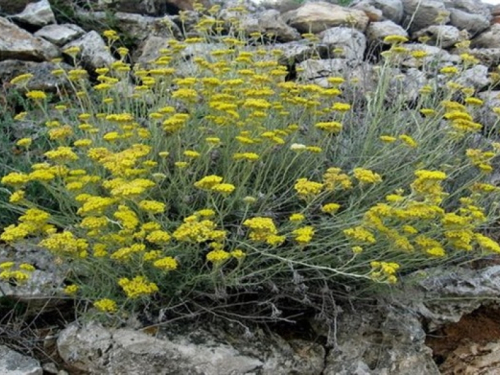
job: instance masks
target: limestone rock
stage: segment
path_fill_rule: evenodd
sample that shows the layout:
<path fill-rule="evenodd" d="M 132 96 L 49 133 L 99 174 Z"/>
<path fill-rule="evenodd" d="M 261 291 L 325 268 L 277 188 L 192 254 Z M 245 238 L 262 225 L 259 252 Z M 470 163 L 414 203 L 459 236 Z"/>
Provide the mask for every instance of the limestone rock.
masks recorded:
<path fill-rule="evenodd" d="M 295 10 L 290 11 L 283 14 L 283 19 L 291 26 L 295 28 L 302 33 L 318 33 L 332 27 L 341 26 L 352 27 L 361 31 L 365 30 L 368 24 L 369 19 L 363 11 L 347 8 L 321 1 L 316 2 L 308 2 Z"/>
<path fill-rule="evenodd" d="M 453 46 L 462 40 L 462 35 L 460 32 L 460 30 L 453 26 L 449 25 L 432 25 L 413 34 L 414 39 L 423 36 L 429 37 L 428 45 L 438 46 L 444 48 L 448 48 Z"/>
<path fill-rule="evenodd" d="M 197 75 L 200 71 L 200 67 L 192 61 L 192 56 L 197 56 L 202 57 L 211 62 L 216 62 L 210 54 L 212 51 L 225 48 L 223 44 L 215 43 L 195 43 L 193 44 L 189 44 L 180 54 L 175 62 L 176 66 L 176 74 L 182 76 Z M 151 36 L 144 41 L 140 48 L 140 55 L 134 60 L 142 66 L 150 68 L 154 66 L 154 63 L 161 55 L 160 49 L 168 48 L 168 44 L 166 38 Z"/>
<path fill-rule="evenodd" d="M 159 334 L 155 338 L 142 332 L 126 329 L 106 329 L 94 322 L 82 327 L 71 325 L 61 332 L 57 341 L 59 356 L 73 369 L 106 375 L 117 374 L 139 375 L 144 374 L 189 374 L 222 375 L 256 373 L 267 375 L 284 375 L 294 373 L 306 375 L 319 375 L 323 367 L 325 352 L 321 345 L 294 340 L 288 343 L 282 339 L 272 336 L 262 338 L 258 344 L 247 338 L 230 338 L 218 337 L 207 331 L 192 328 L 190 332 L 174 335 Z"/>
<path fill-rule="evenodd" d="M 272 45 L 266 46 L 270 51 L 276 49 L 282 51 L 282 53 L 279 58 L 279 62 L 284 65 L 288 65 L 290 66 L 296 63 L 299 63 L 303 61 L 311 58 L 318 54 L 322 56 L 328 56 L 329 50 L 326 45 L 319 44 L 315 45 L 312 45 L 305 40 L 286 43 L 280 43 Z"/>
<path fill-rule="evenodd" d="M 137 53 L 137 57 L 134 57 L 134 61 L 142 66 L 150 66 L 155 60 L 159 58 L 161 54 L 160 51 L 161 49 L 168 48 L 168 43 L 164 38 L 156 36 L 149 36 L 139 47 Z"/>
<path fill-rule="evenodd" d="M 364 34 L 357 30 L 345 27 L 336 27 L 324 31 L 319 35 L 321 38 L 321 43 L 328 47 L 331 54 L 336 47 L 342 49 L 342 53 L 340 55 L 344 58 L 351 61 L 362 62 L 366 48 L 366 38 Z"/>
<path fill-rule="evenodd" d="M 14 15 L 23 11 L 28 4 L 33 2 L 33 0 L 0 0 L 0 15 Z"/>
<path fill-rule="evenodd" d="M 491 66 L 495 66 L 500 64 L 500 48 L 472 48 L 468 53 L 480 60 L 484 65 Z"/>
<path fill-rule="evenodd" d="M 273 9 L 277 10 L 281 13 L 283 13 L 296 9 L 301 6 L 301 3 L 295 0 L 250 0 L 251 6 L 261 6 L 267 9 Z"/>
<path fill-rule="evenodd" d="M 409 25 L 411 33 L 420 30 L 429 26 L 448 22 L 449 20 L 450 12 L 445 7 L 442 1 L 438 0 L 403 0 L 403 4 L 405 23 Z"/>
<path fill-rule="evenodd" d="M 445 66 L 458 64 L 462 61 L 459 56 L 451 54 L 445 50 L 438 47 L 428 45 L 419 43 L 413 43 L 407 44 L 405 46 L 410 53 L 401 62 L 402 66 L 409 67 L 419 67 L 422 63 L 428 66 L 433 66 L 436 71 L 440 69 Z M 416 59 L 410 55 L 414 51 L 423 51 L 427 53 L 427 56 L 422 59 Z"/>
<path fill-rule="evenodd" d="M 298 64 L 296 68 L 298 73 L 297 74 L 299 79 L 310 80 L 332 76 L 343 76 L 349 67 L 347 60 L 338 58 L 336 59 L 324 59 L 320 60 L 312 59 L 306 60 Z"/>
<path fill-rule="evenodd" d="M 25 304 L 27 309 L 26 314 L 28 316 L 37 314 L 42 310 L 47 312 L 64 302 L 64 300 L 53 296 L 57 293 L 62 293 L 61 288 L 64 278 L 61 273 L 55 274 L 37 269 L 31 273 L 29 280 L 25 283 L 17 285 L 13 285 L 7 282 L 0 282 L 0 287 L 3 292 L 2 296 L 14 302 L 21 302 Z"/>
<path fill-rule="evenodd" d="M 47 92 L 55 92 L 57 87 L 61 87 L 67 84 L 66 79 L 62 76 L 56 76 L 51 73 L 54 70 L 61 68 L 69 71 L 72 67 L 64 63 L 62 63 L 57 65 L 50 62 L 35 62 L 15 60 L 6 60 L 4 61 L 0 61 L 0 81 L 9 82 L 12 78 L 25 73 L 33 74 L 33 76 L 28 82 L 26 86 L 26 90 L 39 90 Z"/>
<path fill-rule="evenodd" d="M 377 21 L 390 20 L 396 23 L 401 23 L 403 16 L 403 5 L 402 0 L 355 0 L 351 5 L 352 7 L 360 9 L 365 9 L 366 6 L 369 6 L 379 10 L 381 13 L 381 19 Z M 361 6 L 361 8 L 358 7 Z"/>
<path fill-rule="evenodd" d="M 42 38 L 60 47 L 67 43 L 80 37 L 86 32 L 83 29 L 76 25 L 72 24 L 62 24 L 60 25 L 48 25 L 37 31 L 34 35 L 38 37 Z"/>
<path fill-rule="evenodd" d="M 416 100 L 420 95 L 420 89 L 428 83 L 425 73 L 418 69 L 414 68 L 406 69 L 406 72 L 396 71 L 392 75 L 389 85 L 388 96 L 388 101 L 396 101 L 398 100 L 408 102 Z"/>
<path fill-rule="evenodd" d="M 0 17 L 0 60 L 12 59 L 38 61 L 49 60 L 61 55 L 56 46 L 43 39 L 35 37 L 26 31 L 20 28 L 5 18 Z"/>
<path fill-rule="evenodd" d="M 417 374 L 434 375 L 439 375 L 440 373 L 432 358 L 431 350 L 424 345 L 425 333 L 417 317 L 402 311 L 387 309 L 388 311 L 375 312 L 371 311 L 353 315 L 345 313 L 340 316 L 338 322 L 337 345 L 328 355 L 326 361 L 326 367 L 323 374 L 328 375 L 350 375 L 354 374 L 365 375 L 413 375 Z"/>
<path fill-rule="evenodd" d="M 0 345 L 0 373 L 3 375 L 42 375 L 43 371 L 38 361 L 32 358 L 28 357 L 8 348 L 7 346 Z"/>
<path fill-rule="evenodd" d="M 500 24 L 493 24 L 490 29 L 482 33 L 475 38 L 471 42 L 471 48 L 500 48 Z"/>
<path fill-rule="evenodd" d="M 384 19 L 382 11 L 371 4 L 369 0 L 361 0 L 355 4 L 351 4 L 351 9 L 355 9 L 363 11 L 368 17 L 371 23 L 372 22 L 378 22 L 383 20 Z"/>
<path fill-rule="evenodd" d="M 178 25 L 168 16 L 160 17 L 142 16 L 144 15 L 122 12 L 116 12 L 113 16 L 116 20 L 116 32 L 124 32 L 131 38 L 138 42 L 145 40 L 148 36 L 157 36 L 165 38 L 172 38 L 170 37 L 181 38 L 181 32 Z M 78 15 L 94 19 L 98 21 L 106 22 L 108 15 L 106 12 L 95 12 L 79 11 Z"/>
<path fill-rule="evenodd" d="M 26 7 L 23 12 L 22 12 L 11 17 L 15 20 L 20 23 L 29 25 L 34 26 L 44 26 L 56 23 L 55 16 L 51 8 L 51 6 L 48 0 L 41 0 L 37 2 L 29 3 Z"/>
<path fill-rule="evenodd" d="M 402 0 L 371 0 L 371 4 L 375 7 L 381 10 L 385 18 L 399 24 L 402 20 L 404 12 Z"/>
<path fill-rule="evenodd" d="M 373 43 L 373 42 L 377 42 L 382 43 L 385 37 L 392 35 L 398 35 L 403 36 L 408 38 L 408 34 L 405 29 L 393 22 L 394 21 L 386 20 L 388 21 L 376 22 L 371 22 L 366 31 L 366 35 L 369 41 Z"/>
<path fill-rule="evenodd" d="M 485 91 L 478 94 L 479 98 L 485 101 L 485 106 L 491 107 L 491 108 L 500 106 L 500 91 L 496 90 L 492 90 L 490 91 Z"/>
<path fill-rule="evenodd" d="M 196 0 L 114 0 L 90 0 L 96 5 L 98 10 L 111 10 L 115 12 L 119 12 L 132 13 L 141 15 L 158 16 L 163 16 L 169 14 L 176 14 L 180 11 L 192 10 Z M 207 0 L 202 0 L 198 3 L 202 3 L 205 7 L 209 7 L 211 1 Z"/>
<path fill-rule="evenodd" d="M 478 34 L 487 29 L 490 25 L 489 19 L 484 16 L 478 14 L 474 14 L 468 13 L 462 10 L 456 9 L 450 9 L 450 24 L 456 27 L 461 30 L 465 29 L 473 36 Z"/>
<path fill-rule="evenodd" d="M 492 16 L 491 12 L 488 6 L 485 2 L 476 0 L 444 0 L 445 7 L 449 9 L 453 8 L 458 9 L 471 14 L 475 14 L 483 16 L 489 20 Z"/>
<path fill-rule="evenodd" d="M 457 323 L 462 316 L 475 310 L 485 301 L 497 298 L 500 292 L 500 266 L 496 265 L 476 270 L 457 267 L 445 269 L 436 268 L 419 271 L 407 278 L 407 284 L 396 297 L 401 304 L 427 319 L 431 332 L 446 323 Z M 439 295 L 439 300 L 435 298 Z"/>
<path fill-rule="evenodd" d="M 100 35 L 95 31 L 90 31 L 80 38 L 63 46 L 63 50 L 73 47 L 80 47 L 80 58 L 84 66 L 88 69 L 94 70 L 94 69 L 109 65 L 115 61 L 104 41 Z"/>
<path fill-rule="evenodd" d="M 240 23 L 241 29 L 247 34 L 255 32 L 259 32 L 265 35 L 270 34 L 272 35 L 272 39 L 276 38 L 277 41 L 282 42 L 289 42 L 301 39 L 300 33 L 295 29 L 287 25 L 282 19 L 279 11 L 270 9 L 258 13 L 245 15 Z"/>
<path fill-rule="evenodd" d="M 490 82 L 488 76 L 488 67 L 484 65 L 477 64 L 461 73 L 456 79 L 456 82 L 466 87 L 473 87 L 478 90 L 485 88 L 489 85 Z"/>
<path fill-rule="evenodd" d="M 462 374 L 467 375 L 483 374 L 488 375 L 495 375 L 498 371 L 498 364 L 500 360 L 500 341 L 496 340 L 485 344 L 481 343 L 475 343 L 463 342 L 458 348 L 454 350 L 452 354 L 446 358 L 445 362 L 440 366 L 441 372 L 444 375 Z"/>

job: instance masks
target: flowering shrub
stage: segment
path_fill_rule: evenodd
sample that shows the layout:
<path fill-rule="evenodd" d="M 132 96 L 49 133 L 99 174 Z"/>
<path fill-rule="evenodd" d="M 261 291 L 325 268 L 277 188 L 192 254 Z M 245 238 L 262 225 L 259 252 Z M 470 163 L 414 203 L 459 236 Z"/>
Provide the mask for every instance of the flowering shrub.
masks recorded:
<path fill-rule="evenodd" d="M 213 50 L 208 57 L 194 57 L 195 75 L 183 76 L 181 53 L 189 44 L 206 40 L 200 37 L 169 41 L 169 48 L 160 51 L 161 56 L 146 67 L 127 64 L 125 48 L 117 49 L 122 58 L 108 67 L 96 69 L 97 83 L 90 82 L 86 71 L 78 67 L 70 71 L 59 69 L 52 73 L 66 76 L 73 90 L 62 94 L 59 102 L 52 103 L 45 92 L 28 91 L 25 96 L 40 108 L 27 116 L 45 116 L 46 137 L 53 147 L 45 153 L 45 161 L 31 165 L 31 170 L 8 173 L 0 181 L 11 189 L 10 202 L 25 209 L 17 224 L 6 227 L 0 237 L 6 243 L 37 239 L 42 251 L 52 252 L 58 263 L 70 268 L 64 293 L 91 301 L 103 313 L 113 314 L 150 304 L 168 311 L 182 305 L 207 309 L 216 299 L 244 307 L 252 300 L 257 307 L 268 299 L 277 304 L 281 297 L 310 302 L 322 298 L 320 293 L 342 283 L 361 288 L 373 284 L 395 284 L 409 272 L 471 254 L 500 253 L 500 246 L 483 231 L 494 221 L 499 188 L 488 182 L 500 150 L 495 138 L 497 123 L 487 130 L 475 120 L 483 101 L 473 96 L 475 90 L 457 84 L 453 78 L 472 63 L 464 57 L 463 65 L 442 70 L 447 84 L 438 84 L 437 78 L 423 88 L 413 109 L 406 109 L 404 101 L 385 102 L 392 70 L 404 53 L 404 43 L 396 37 L 387 38 L 393 44 L 378 72 L 378 87 L 362 102 L 342 102 L 344 90 L 356 89 L 357 82 L 345 82 L 342 77 L 329 77 L 327 86 L 286 79 L 288 69 L 277 62 L 281 52 L 265 46 L 250 48 L 240 36 L 217 36 L 226 47 Z M 32 203 L 24 189 L 36 182 L 59 201 L 59 212 L 51 212 Z M 1 266 L 0 278 L 24 280 L 31 270 L 10 264 Z M 208 35 L 217 20 L 202 16 L 198 29 Z M 12 80 L 21 89 L 30 76 L 25 74 Z M 112 46 L 119 38 L 110 30 L 104 34 Z M 17 142 L 28 150 L 32 145 L 28 138 Z M 259 314 L 272 313 L 270 307 Z"/>

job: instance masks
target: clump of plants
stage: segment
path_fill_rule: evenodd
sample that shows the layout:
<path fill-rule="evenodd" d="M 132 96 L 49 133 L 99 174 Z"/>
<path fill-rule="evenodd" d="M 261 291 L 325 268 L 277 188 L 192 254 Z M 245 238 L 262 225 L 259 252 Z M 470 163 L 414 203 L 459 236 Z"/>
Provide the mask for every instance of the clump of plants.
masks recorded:
<path fill-rule="evenodd" d="M 69 71 L 58 69 L 53 74 L 66 76 L 73 89 L 52 100 L 44 91 L 26 91 L 26 96 L 39 110 L 16 114 L 16 118 L 43 116 L 50 149 L 45 154 L 45 161 L 32 164 L 31 169 L 7 174 L 0 181 L 11 190 L 10 203 L 24 210 L 17 223 L 5 228 L 0 237 L 3 242 L 36 241 L 41 252 L 48 251 L 68 274 L 63 293 L 91 303 L 102 314 L 120 317 L 131 311 L 191 312 L 198 310 L 256 319 L 278 319 L 278 311 L 294 300 L 299 306 L 318 306 L 342 285 L 348 285 L 352 297 L 373 285 L 397 284 L 406 274 L 438 264 L 449 265 L 461 257 L 500 253 L 500 246 L 486 231 L 497 216 L 495 204 L 500 189 L 489 182 L 500 148 L 496 139 L 498 121 L 487 129 L 475 120 L 483 103 L 472 88 L 459 85 L 454 78 L 477 61 L 464 52 L 461 65 L 443 68 L 436 78 L 421 89 L 418 101 L 409 109 L 404 100 L 386 101 L 393 70 L 407 53 L 404 38 L 392 36 L 385 39 L 391 46 L 378 70 L 378 85 L 356 110 L 342 99 L 344 93 L 360 84 L 335 75 L 327 79 L 327 85 L 286 80 L 287 67 L 277 63 L 282 52 L 269 46 L 248 47 L 247 40 L 235 31 L 223 36 L 216 17 L 201 17 L 198 30 L 203 36 L 171 41 L 148 66 L 129 65 L 126 48 L 117 49 L 122 58 L 109 66 L 96 69 L 97 83 L 90 82 L 87 71 L 79 67 Z M 190 44 L 215 40 L 226 46 L 190 60 L 192 75 L 184 74 L 186 62 L 179 56 Z M 35 205 L 25 190 L 32 184 L 39 184 L 60 203 L 57 212 Z M 1 264 L 0 278 L 22 283 L 33 268 L 9 262 Z M 21 89 L 30 78 L 28 73 L 11 81 Z M 412 52 L 425 72 L 425 51 Z M 16 141 L 28 154 L 33 142 L 28 138 Z M 111 30 L 103 34 L 112 46 L 120 37 Z"/>

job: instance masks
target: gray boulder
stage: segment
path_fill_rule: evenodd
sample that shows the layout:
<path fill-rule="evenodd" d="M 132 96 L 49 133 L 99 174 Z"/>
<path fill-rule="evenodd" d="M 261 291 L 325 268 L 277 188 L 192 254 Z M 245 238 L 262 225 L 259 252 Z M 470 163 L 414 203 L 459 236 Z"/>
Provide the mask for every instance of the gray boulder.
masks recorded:
<path fill-rule="evenodd" d="M 432 25 L 428 27 L 417 32 L 412 35 L 415 39 L 424 36 L 429 38 L 427 44 L 444 48 L 448 48 L 453 46 L 462 40 L 462 35 L 459 29 L 453 26 L 449 25 Z"/>
<path fill-rule="evenodd" d="M 296 65 L 298 79 L 308 80 L 312 80 L 332 76 L 344 76 L 349 69 L 349 65 L 347 60 L 338 58 L 332 59 L 321 59 L 323 60 L 312 59 L 306 60 Z"/>
<path fill-rule="evenodd" d="M 76 25 L 72 24 L 63 24 L 59 25 L 48 25 L 37 31 L 34 35 L 38 37 L 42 38 L 60 47 L 82 36 L 85 32 L 83 29 Z"/>
<path fill-rule="evenodd" d="M 410 53 L 401 62 L 402 66 L 409 67 L 419 67 L 422 63 L 428 67 L 434 69 L 431 74 L 437 73 L 438 70 L 445 66 L 458 64 L 461 60 L 459 56 L 451 54 L 445 50 L 438 47 L 428 45 L 419 43 L 410 43 L 405 46 Z M 427 56 L 422 59 L 417 59 L 411 56 L 411 52 L 415 51 L 423 51 L 427 53 Z"/>
<path fill-rule="evenodd" d="M 60 75 L 56 76 L 51 73 L 54 70 L 62 68 L 69 71 L 72 67 L 64 63 L 58 64 L 57 65 L 51 62 L 35 62 L 16 60 L 6 60 L 4 61 L 0 61 L 0 81 L 8 82 L 13 78 L 19 75 L 27 73 L 33 74 L 33 76 L 28 82 L 26 86 L 26 90 L 39 90 L 49 92 L 55 92 L 57 88 L 68 84 L 68 83 L 65 77 Z"/>
<path fill-rule="evenodd" d="M 107 329 L 95 323 L 91 323 L 81 327 L 70 325 L 61 332 L 57 341 L 58 352 L 65 363 L 73 369 L 96 374 L 126 374 L 131 375 L 154 374 L 162 375 L 173 374 L 187 374 L 221 375 L 258 373 L 264 375 L 285 375 L 293 373 L 307 375 L 319 375 L 324 367 L 325 350 L 321 345 L 300 340 L 286 341 L 275 335 L 258 334 L 254 339 L 240 335 L 228 335 L 222 331 L 215 334 L 206 330 L 192 329 L 176 334 L 169 334 L 168 331 L 160 332 L 154 337 L 142 332 L 126 329 Z"/>
<path fill-rule="evenodd" d="M 43 370 L 38 361 L 34 359 L 21 354 L 3 345 L 0 345 L 0 373 L 3 375 L 43 375 Z"/>
<path fill-rule="evenodd" d="M 0 0 L 0 15 L 4 16 L 5 15 L 14 15 L 23 11 L 28 4 L 33 2 L 33 0 Z"/>
<path fill-rule="evenodd" d="M 425 344 L 425 333 L 417 317 L 409 312 L 388 308 L 382 308 L 381 311 L 367 311 L 351 314 L 345 313 L 340 316 L 336 324 L 338 328 L 337 337 L 337 345 L 331 350 L 326 359 L 325 375 L 413 375 L 417 374 L 434 375 L 441 374 L 432 358 L 432 351 Z"/>
<path fill-rule="evenodd" d="M 485 301 L 497 300 L 500 293 L 500 266 L 496 265 L 475 270 L 462 267 L 436 268 L 419 271 L 407 278 L 406 284 L 400 292 L 394 296 L 396 301 L 406 308 L 411 310 L 425 318 L 428 322 L 431 332 L 447 323 L 457 323 L 464 314 L 468 314 L 480 307 Z"/>
<path fill-rule="evenodd" d="M 480 0 L 444 0 L 445 7 L 449 9 L 456 9 L 461 10 L 468 13 L 473 14 L 481 15 L 489 20 L 492 18 L 490 10 L 488 4 Z"/>
<path fill-rule="evenodd" d="M 82 37 L 67 44 L 63 47 L 63 51 L 72 47 L 80 47 L 80 54 L 79 56 L 84 66 L 88 69 L 92 70 L 112 64 L 116 60 L 111 54 L 106 44 L 100 35 L 95 30 L 87 33 Z"/>
<path fill-rule="evenodd" d="M 35 37 L 30 34 L 5 18 L 0 17 L 0 61 L 10 59 L 40 61 L 50 60 L 61 55 L 58 48 L 51 43 L 43 39 Z"/>
<path fill-rule="evenodd" d="M 425 28 L 429 26 L 448 22 L 449 20 L 450 12 L 445 7 L 441 0 L 403 0 L 404 18 L 404 24 L 409 26 L 409 30 L 411 33 Z"/>
<path fill-rule="evenodd" d="M 163 16 L 169 14 L 176 14 L 180 11 L 184 11 L 193 10 L 195 0 L 115 0 L 89 0 L 95 10 L 107 10 L 117 12 L 123 12 L 143 15 L 156 16 Z M 200 0 L 199 3 L 202 3 L 206 7 L 210 6 L 210 0 Z"/>
<path fill-rule="evenodd" d="M 489 19 L 482 15 L 469 13 L 465 11 L 457 9 L 450 9 L 450 24 L 456 27 L 461 30 L 464 29 L 468 31 L 472 37 L 476 35 L 487 29 L 490 25 Z"/>
<path fill-rule="evenodd" d="M 471 48 L 500 48 L 500 24 L 493 24 L 490 29 L 482 33 L 475 38 L 471 42 Z"/>
<path fill-rule="evenodd" d="M 500 48 L 473 48 L 467 52 L 476 58 L 481 61 L 481 63 L 487 66 L 495 66 L 500 64 Z"/>
<path fill-rule="evenodd" d="M 364 32 L 368 24 L 369 19 L 363 11 L 354 9 L 345 8 L 341 6 L 321 1 L 315 2 L 307 2 L 297 9 L 287 12 L 283 15 L 283 19 L 291 26 L 295 28 L 302 33 L 318 33 L 332 27 L 343 26 L 349 26 Z"/>
<path fill-rule="evenodd" d="M 399 24 L 402 20 L 404 12 L 402 0 L 371 0 L 371 4 L 375 7 L 381 10 L 385 18 Z"/>
<path fill-rule="evenodd" d="M 314 57 L 318 54 L 322 56 L 326 56 L 330 52 L 327 46 L 322 44 L 316 45 L 312 45 L 306 40 L 302 40 L 293 42 L 285 43 L 280 43 L 266 46 L 267 49 L 272 50 L 279 50 L 283 52 L 279 58 L 279 63 L 286 65 L 292 65 Z"/>
<path fill-rule="evenodd" d="M 385 37 L 392 35 L 399 35 L 408 38 L 408 34 L 406 30 L 397 24 L 392 21 L 388 20 L 387 21 L 377 22 L 371 22 L 366 31 L 366 35 L 370 43 L 379 42 L 377 43 L 382 43 Z"/>
<path fill-rule="evenodd" d="M 347 60 L 360 63 L 363 59 L 367 44 L 365 35 L 361 32 L 357 30 L 345 27 L 337 27 L 326 30 L 318 35 L 321 39 L 321 43 L 327 47 L 332 54 L 334 49 L 338 48 L 342 49 L 341 57 Z"/>
<path fill-rule="evenodd" d="M 157 36 L 165 38 L 169 38 L 174 37 L 178 39 L 180 38 L 182 34 L 178 25 L 172 20 L 170 16 L 156 17 L 147 16 L 139 14 L 123 12 L 117 12 L 112 15 L 116 19 L 117 31 L 121 31 L 134 40 L 140 42 L 151 36 Z M 94 12 L 80 11 L 76 12 L 79 16 L 88 18 L 105 23 L 110 15 L 102 11 Z"/>
<path fill-rule="evenodd" d="M 259 32 L 265 35 L 272 34 L 272 38 L 284 43 L 302 39 L 300 33 L 295 29 L 286 24 L 282 18 L 279 11 L 272 9 L 260 12 L 246 15 L 241 19 L 239 27 L 247 34 L 250 34 L 254 32 Z"/>
<path fill-rule="evenodd" d="M 490 83 L 488 76 L 488 67 L 484 65 L 477 64 L 461 73 L 456 79 L 455 81 L 460 84 L 466 87 L 474 87 L 477 91 L 487 87 Z"/>
<path fill-rule="evenodd" d="M 41 0 L 37 2 L 29 3 L 24 10 L 20 13 L 13 16 L 12 19 L 20 23 L 29 25 L 34 26 L 44 26 L 56 23 L 55 16 L 51 8 L 51 6 L 48 0 Z"/>

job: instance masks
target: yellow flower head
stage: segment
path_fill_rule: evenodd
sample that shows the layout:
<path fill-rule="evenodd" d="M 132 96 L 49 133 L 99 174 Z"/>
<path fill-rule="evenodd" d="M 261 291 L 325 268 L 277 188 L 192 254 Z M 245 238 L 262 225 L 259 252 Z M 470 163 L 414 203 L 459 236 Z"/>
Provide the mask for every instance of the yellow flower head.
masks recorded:
<path fill-rule="evenodd" d="M 322 206 L 321 211 L 325 213 L 334 214 L 339 210 L 341 206 L 339 204 L 335 203 L 329 203 Z"/>
<path fill-rule="evenodd" d="M 406 43 L 408 40 L 408 38 L 404 36 L 400 35 L 389 35 L 384 38 L 383 42 L 387 44 L 395 44 Z"/>
<path fill-rule="evenodd" d="M 94 307 L 98 310 L 102 312 L 109 313 L 113 313 L 117 311 L 117 306 L 116 302 L 110 299 L 104 298 L 106 299 L 101 299 L 94 302 Z"/>
<path fill-rule="evenodd" d="M 10 81 L 10 84 L 19 86 L 24 85 L 33 77 L 33 74 L 27 73 L 23 74 L 22 74 L 15 77 Z"/>
<path fill-rule="evenodd" d="M 153 282 L 149 282 L 144 276 L 137 276 L 132 279 L 125 278 L 121 278 L 118 283 L 121 286 L 127 297 L 133 299 L 148 296 L 155 293 L 159 290 L 157 285 Z"/>
<path fill-rule="evenodd" d="M 322 190 L 325 184 L 312 181 L 310 181 L 306 178 L 299 178 L 294 186 L 296 192 L 300 199 L 304 199 L 305 200 L 310 199 L 318 195 Z"/>
<path fill-rule="evenodd" d="M 301 245 L 305 245 L 309 243 L 312 239 L 315 233 L 314 227 L 310 226 L 305 226 L 300 228 L 293 230 L 292 233 L 293 237 L 294 235 L 294 240 Z"/>
<path fill-rule="evenodd" d="M 222 177 L 215 175 L 210 175 L 204 177 L 195 183 L 194 186 L 200 189 L 210 189 L 216 185 L 222 183 L 223 179 Z"/>
<path fill-rule="evenodd" d="M 218 250 L 213 250 L 209 252 L 206 256 L 207 261 L 211 262 L 215 264 L 222 263 L 227 260 L 231 257 L 231 254 L 221 249 L 216 249 Z"/>
<path fill-rule="evenodd" d="M 382 177 L 378 174 L 370 170 L 362 168 L 356 168 L 353 170 L 354 176 L 360 183 L 369 184 L 373 184 L 378 183 L 382 181 Z"/>
<path fill-rule="evenodd" d="M 38 90 L 32 90 L 34 91 L 29 91 L 26 93 L 26 97 L 33 100 L 43 100 L 47 98 L 47 96 L 45 93 L 45 92 Z"/>
<path fill-rule="evenodd" d="M 178 266 L 177 262 L 174 258 L 170 257 L 164 257 L 153 262 L 153 266 L 156 268 L 166 271 L 176 270 Z"/>

